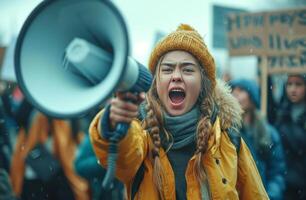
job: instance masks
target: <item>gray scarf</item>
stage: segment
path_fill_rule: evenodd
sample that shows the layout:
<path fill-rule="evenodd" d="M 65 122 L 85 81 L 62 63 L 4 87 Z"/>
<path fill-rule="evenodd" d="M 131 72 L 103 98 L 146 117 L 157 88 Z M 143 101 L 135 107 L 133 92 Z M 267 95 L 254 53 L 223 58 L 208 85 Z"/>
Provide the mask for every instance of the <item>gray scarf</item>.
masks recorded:
<path fill-rule="evenodd" d="M 173 144 L 171 148 L 174 149 L 178 149 L 183 147 L 195 141 L 196 135 L 196 130 L 198 122 L 200 118 L 200 110 L 196 105 L 192 110 L 182 115 L 178 116 L 170 116 L 166 113 L 164 111 L 164 122 L 166 131 L 168 131 L 173 137 Z M 162 138 L 162 141 L 165 141 L 165 138 Z"/>

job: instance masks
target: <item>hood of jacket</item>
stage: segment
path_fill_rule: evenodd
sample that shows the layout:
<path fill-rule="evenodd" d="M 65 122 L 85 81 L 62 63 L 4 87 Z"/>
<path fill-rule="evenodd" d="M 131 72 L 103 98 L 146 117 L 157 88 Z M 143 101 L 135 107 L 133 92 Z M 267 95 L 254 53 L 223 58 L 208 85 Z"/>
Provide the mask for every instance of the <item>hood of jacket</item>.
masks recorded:
<path fill-rule="evenodd" d="M 229 85 L 227 85 L 224 81 L 220 80 L 217 80 L 217 83 L 213 93 L 213 97 L 217 108 L 217 113 L 216 113 L 220 120 L 220 126 L 221 130 L 226 130 L 229 128 L 234 128 L 238 130 L 240 129 L 242 122 L 242 115 L 243 111 L 239 103 L 236 99 L 231 93 L 231 89 Z"/>

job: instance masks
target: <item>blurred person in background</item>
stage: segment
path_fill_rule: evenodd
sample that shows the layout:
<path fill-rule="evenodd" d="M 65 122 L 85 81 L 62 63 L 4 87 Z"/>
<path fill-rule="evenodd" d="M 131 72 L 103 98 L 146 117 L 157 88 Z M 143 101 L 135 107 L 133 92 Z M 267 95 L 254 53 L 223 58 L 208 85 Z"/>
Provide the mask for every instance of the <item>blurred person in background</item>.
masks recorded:
<path fill-rule="evenodd" d="M 6 85 L 1 80 L 0 82 L 0 93 L 1 97 L 0 102 L 0 168 L 5 169 L 7 173 L 8 172 L 9 172 L 10 161 L 12 152 L 12 148 L 7 121 L 6 122 L 7 117 L 6 110 L 3 103 L 2 98 L 4 96 L 6 89 Z"/>
<path fill-rule="evenodd" d="M 10 181 L 9 176 L 6 170 L 2 168 L 0 168 L 0 200 L 18 200 L 18 199 L 15 195 L 13 191 L 12 186 Z"/>
<path fill-rule="evenodd" d="M 98 161 L 97 157 L 94 153 L 93 148 L 88 135 L 86 135 L 84 139 L 78 148 L 77 154 L 74 163 L 76 171 L 79 175 L 87 180 L 90 184 L 91 189 L 92 193 L 92 200 L 120 200 L 124 199 L 124 193 L 125 193 L 123 184 L 116 180 L 114 182 L 114 187 L 110 190 L 106 190 L 102 188 L 102 182 L 106 173 L 106 169 L 102 168 Z"/>
<path fill-rule="evenodd" d="M 229 71 L 224 71 L 221 77 L 222 80 L 227 83 L 231 80 L 232 80 L 232 76 Z"/>
<path fill-rule="evenodd" d="M 79 135 L 81 134 L 75 126 L 75 121 L 53 119 L 33 109 L 31 114 L 24 117 L 31 117 L 28 128 L 20 126 L 10 168 L 10 175 L 14 193 L 23 200 L 49 199 L 66 200 L 68 199 L 85 200 L 89 199 L 89 189 L 87 181 L 78 176 L 74 170 L 73 162 L 77 146 L 79 142 Z"/>
<path fill-rule="evenodd" d="M 0 168 L 2 168 L 9 172 L 10 161 L 11 157 L 12 149 L 7 127 L 3 110 L 2 106 L 0 104 Z"/>
<path fill-rule="evenodd" d="M 306 110 L 306 73 L 301 75 L 289 75 L 285 87 L 285 92 L 286 92 L 281 105 L 279 106 L 277 115 L 276 126 L 280 133 L 282 142 L 283 142 L 285 154 L 288 166 L 285 177 L 286 181 L 286 188 L 285 195 L 286 199 L 306 199 L 306 183 L 305 179 L 306 175 Z"/>
<path fill-rule="evenodd" d="M 244 111 L 243 118 L 243 123 L 241 131 L 241 134 L 250 149 L 259 171 L 269 196 L 271 200 L 279 200 L 283 199 L 283 192 L 285 188 L 285 182 L 284 178 L 285 168 L 285 160 L 282 145 L 279 134 L 274 127 L 269 124 L 261 114 L 259 110 L 260 101 L 259 88 L 255 81 L 244 79 L 231 80 L 230 84 L 232 87 L 232 94 L 236 97 Z"/>
<path fill-rule="evenodd" d="M 33 108 L 24 98 L 16 83 L 12 83 L 1 81 L 0 84 L 1 89 L 0 110 L 0 119 L 1 117 L 0 124 L 0 161 L 1 159 L 0 166 L 4 165 L 4 167 L 9 173 L 10 161 L 11 163 L 12 150 L 15 143 L 18 132 L 19 127 L 26 127 L 27 129 L 28 123 L 28 117 Z"/>

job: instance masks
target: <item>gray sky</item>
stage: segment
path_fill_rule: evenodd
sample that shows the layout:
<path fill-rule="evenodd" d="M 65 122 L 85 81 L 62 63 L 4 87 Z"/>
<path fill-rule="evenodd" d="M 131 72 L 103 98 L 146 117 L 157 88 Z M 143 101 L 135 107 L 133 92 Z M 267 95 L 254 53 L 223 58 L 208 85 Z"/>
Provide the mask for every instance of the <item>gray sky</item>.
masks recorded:
<path fill-rule="evenodd" d="M 117 6 L 124 18 L 128 28 L 129 32 L 131 56 L 132 56 L 142 63 L 147 64 L 148 58 L 154 42 L 155 36 L 157 32 L 169 33 L 171 31 L 175 30 L 180 23 L 186 23 L 190 24 L 199 31 L 202 36 L 215 57 L 218 66 L 224 69 L 224 66 L 231 65 L 226 50 L 212 49 L 212 9 L 213 5 L 220 5 L 228 7 L 243 9 L 251 11 L 258 11 L 273 10 L 281 8 L 287 8 L 295 5 L 287 3 L 295 0 L 245 0 L 241 1 L 225 0 L 136 0 L 113 0 L 112 2 Z M 0 45 L 5 46 L 9 45 L 13 36 L 17 35 L 23 23 L 30 12 L 42 0 L 0 0 Z M 244 73 L 255 73 L 254 69 L 248 70 Z M 248 65 L 254 65 L 254 61 L 247 61 Z M 232 64 L 236 66 L 238 64 Z"/>

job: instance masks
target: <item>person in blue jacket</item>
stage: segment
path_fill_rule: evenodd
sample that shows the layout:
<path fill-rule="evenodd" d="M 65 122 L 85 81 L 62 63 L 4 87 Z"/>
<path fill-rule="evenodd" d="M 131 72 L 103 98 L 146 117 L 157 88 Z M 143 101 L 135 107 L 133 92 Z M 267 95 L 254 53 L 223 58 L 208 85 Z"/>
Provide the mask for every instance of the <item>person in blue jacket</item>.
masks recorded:
<path fill-rule="evenodd" d="M 244 111 L 243 118 L 243 122 L 241 132 L 242 137 L 246 142 L 250 149 L 259 171 L 268 194 L 271 200 L 279 200 L 283 199 L 283 194 L 285 187 L 284 175 L 286 170 L 283 149 L 279 134 L 274 127 L 273 128 L 259 112 L 260 101 L 259 88 L 255 82 L 247 79 L 237 79 L 231 81 L 230 84 L 232 87 L 232 94 L 236 97 Z"/>

